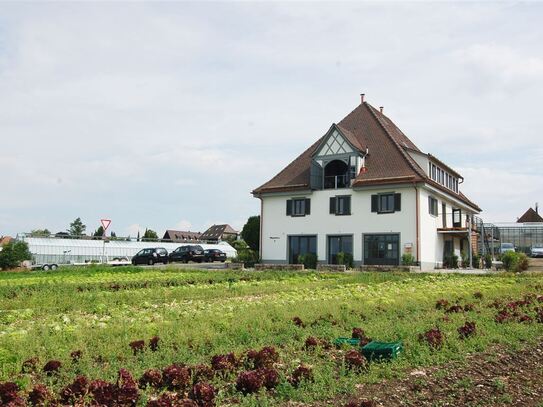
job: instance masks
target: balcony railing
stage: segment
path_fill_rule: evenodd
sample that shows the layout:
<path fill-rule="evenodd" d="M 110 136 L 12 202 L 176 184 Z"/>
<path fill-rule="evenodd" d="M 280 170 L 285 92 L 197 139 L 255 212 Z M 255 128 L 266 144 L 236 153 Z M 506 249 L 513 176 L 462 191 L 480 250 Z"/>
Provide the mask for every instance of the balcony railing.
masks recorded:
<path fill-rule="evenodd" d="M 329 176 L 325 176 L 324 179 L 324 189 L 332 189 L 345 188 L 349 187 L 349 178 L 348 174 L 344 174 L 346 175 Z"/>

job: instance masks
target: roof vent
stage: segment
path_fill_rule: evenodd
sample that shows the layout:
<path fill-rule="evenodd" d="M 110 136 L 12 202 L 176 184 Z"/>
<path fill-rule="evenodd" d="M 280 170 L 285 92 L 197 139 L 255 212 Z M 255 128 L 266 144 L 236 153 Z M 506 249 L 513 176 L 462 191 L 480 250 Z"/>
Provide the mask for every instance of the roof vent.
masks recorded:
<path fill-rule="evenodd" d="M 380 113 L 383 113 L 384 108 L 382 105 L 380 108 Z"/>
<path fill-rule="evenodd" d="M 365 101 L 365 95 L 363 92 L 361 95 L 360 93 L 361 99 L 361 100 L 362 105 Z"/>

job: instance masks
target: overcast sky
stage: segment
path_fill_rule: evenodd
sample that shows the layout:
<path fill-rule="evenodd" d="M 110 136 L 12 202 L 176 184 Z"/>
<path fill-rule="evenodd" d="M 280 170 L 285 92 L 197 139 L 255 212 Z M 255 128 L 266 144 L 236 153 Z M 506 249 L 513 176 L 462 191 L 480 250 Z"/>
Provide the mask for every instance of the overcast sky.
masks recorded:
<path fill-rule="evenodd" d="M 1 3 L 0 11 L 0 236 L 44 227 L 54 232 L 65 230 L 74 218 L 81 217 L 91 232 L 99 226 L 99 218 L 110 218 L 116 235 L 134 235 L 148 227 L 163 233 L 166 228 L 202 231 L 213 223 L 228 223 L 240 229 L 248 217 L 259 212 L 259 202 L 249 192 L 270 178 L 359 104 L 359 93 L 365 93 L 370 104 L 385 107 L 385 112 L 423 151 L 432 153 L 466 176 L 461 190 L 482 207 L 485 221 L 513 221 L 538 200 L 543 204 L 543 3 L 204 3 Z"/>

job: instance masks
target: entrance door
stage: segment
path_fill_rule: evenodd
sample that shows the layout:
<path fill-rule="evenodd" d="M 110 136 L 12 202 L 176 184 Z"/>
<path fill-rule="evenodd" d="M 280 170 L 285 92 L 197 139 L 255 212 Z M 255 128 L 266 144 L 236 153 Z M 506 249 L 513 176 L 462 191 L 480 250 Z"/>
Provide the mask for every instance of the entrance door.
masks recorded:
<path fill-rule="evenodd" d="M 341 235 L 337 236 L 328 236 L 328 264 L 337 264 L 337 254 L 341 252 L 346 253 L 353 254 L 353 237 L 350 235 Z"/>
<path fill-rule="evenodd" d="M 399 257 L 399 234 L 366 234 L 364 237 L 364 265 L 399 265 L 400 258 Z"/>
<path fill-rule="evenodd" d="M 289 251 L 288 249 L 289 257 L 289 264 L 295 264 L 299 263 L 298 257 L 305 254 L 310 253 L 316 254 L 316 236 L 312 235 L 313 236 L 289 236 Z"/>

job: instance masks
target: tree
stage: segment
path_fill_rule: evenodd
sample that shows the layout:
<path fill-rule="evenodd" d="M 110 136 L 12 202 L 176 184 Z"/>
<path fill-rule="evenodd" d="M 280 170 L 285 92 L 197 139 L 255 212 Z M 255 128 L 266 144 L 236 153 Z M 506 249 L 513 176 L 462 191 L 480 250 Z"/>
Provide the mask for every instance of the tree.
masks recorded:
<path fill-rule="evenodd" d="M 94 232 L 93 236 L 96 237 L 102 237 L 104 234 L 104 230 L 103 226 L 99 226 L 97 230 Z"/>
<path fill-rule="evenodd" d="M 31 259 L 31 254 L 29 250 L 27 242 L 13 240 L 6 244 L 0 247 L 0 269 L 4 270 L 18 267 L 22 261 Z"/>
<path fill-rule="evenodd" d="M 47 229 L 35 229 L 31 231 L 30 235 L 33 237 L 47 237 L 51 235 L 51 232 Z"/>
<path fill-rule="evenodd" d="M 84 225 L 80 217 L 78 217 L 71 223 L 70 224 L 70 228 L 67 230 L 70 235 L 75 236 L 81 236 L 85 233 L 86 229 L 86 225 Z"/>
<path fill-rule="evenodd" d="M 253 250 L 259 251 L 260 235 L 260 216 L 251 216 L 246 223 L 243 228 L 241 232 L 241 236 L 249 246 Z"/>
<path fill-rule="evenodd" d="M 141 238 L 149 241 L 156 240 L 158 239 L 158 236 L 156 232 L 150 229 L 146 229 L 144 234 Z"/>

